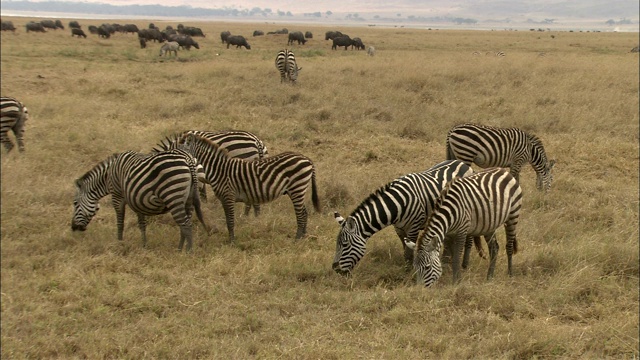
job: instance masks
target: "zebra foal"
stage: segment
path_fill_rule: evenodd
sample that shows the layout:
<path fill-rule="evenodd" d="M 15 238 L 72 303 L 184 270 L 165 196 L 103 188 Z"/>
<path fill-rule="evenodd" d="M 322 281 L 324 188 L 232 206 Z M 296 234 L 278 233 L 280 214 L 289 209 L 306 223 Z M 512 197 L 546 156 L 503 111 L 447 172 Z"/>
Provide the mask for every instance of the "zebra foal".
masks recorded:
<path fill-rule="evenodd" d="M 200 207 L 200 202 L 197 192 L 197 160 L 184 150 L 176 149 L 168 151 L 146 155 L 131 151 L 114 154 L 97 165 L 75 181 L 76 191 L 74 202 L 74 210 L 71 227 L 73 231 L 85 231 L 88 224 L 99 209 L 99 200 L 109 194 L 116 213 L 117 223 L 117 238 L 122 241 L 126 204 L 138 215 L 138 223 L 142 236 L 143 244 L 146 248 L 146 216 L 160 215 L 169 212 L 180 227 L 180 235 L 179 251 L 187 240 L 187 252 L 192 249 L 192 228 L 191 211 L 194 206 L 198 217 L 208 234 L 210 229 L 203 219 Z"/>
<path fill-rule="evenodd" d="M 439 256 L 445 236 L 453 236 L 452 260 L 453 278 L 454 283 L 460 279 L 460 255 L 463 245 L 472 237 L 484 236 L 489 248 L 490 262 L 487 279 L 493 277 L 499 246 L 494 235 L 497 228 L 504 224 L 506 235 L 506 249 L 508 264 L 508 274 L 512 276 L 512 255 L 517 252 L 516 227 L 522 205 L 522 191 L 517 181 L 505 168 L 491 168 L 464 178 L 457 178 L 448 183 L 443 190 L 421 234 L 416 243 L 407 243 L 407 246 L 415 248 L 414 269 L 416 273 L 416 281 L 428 287 L 434 283 L 443 274 Z"/>
<path fill-rule="evenodd" d="M 235 215 L 234 204 L 238 201 L 249 205 L 269 202 L 285 194 L 289 196 L 293 204 L 297 222 L 297 228 L 296 239 L 301 239 L 306 233 L 308 214 L 304 202 L 306 193 L 310 184 L 312 201 L 316 211 L 320 211 L 316 182 L 315 167 L 310 159 L 300 154 L 288 152 L 253 161 L 229 157 L 228 152 L 217 144 L 205 137 L 195 134 L 185 134 L 175 139 L 175 144 L 182 145 L 187 149 L 197 158 L 204 168 L 207 183 L 211 185 L 212 189 L 223 205 L 230 242 L 235 242 L 234 227 Z"/>
<path fill-rule="evenodd" d="M 0 142 L 2 142 L 8 153 L 14 148 L 14 144 L 9 137 L 8 133 L 10 129 L 15 135 L 18 146 L 18 150 L 23 153 L 25 149 L 23 138 L 24 136 L 25 124 L 28 119 L 28 108 L 15 98 L 9 97 L 0 97 Z"/>
<path fill-rule="evenodd" d="M 405 236 L 410 243 L 415 241 L 444 185 L 456 177 L 464 177 L 473 173 L 471 167 L 458 160 L 451 160 L 442 162 L 423 172 L 407 174 L 388 183 L 371 194 L 345 219 L 338 212 L 334 213 L 335 219 L 341 227 L 337 237 L 335 254 L 332 267 L 338 274 L 348 274 L 365 254 L 367 240 L 376 233 L 389 225 L 393 225 L 404 249 L 405 260 L 410 264 L 413 259 L 413 250 L 405 245 Z"/>
<path fill-rule="evenodd" d="M 294 53 L 288 50 L 289 49 L 285 49 L 278 52 L 275 61 L 275 65 L 280 73 L 281 79 L 281 83 L 287 80 L 294 84 L 297 81 L 298 73 L 302 68 L 298 68 Z"/>
<path fill-rule="evenodd" d="M 553 177 L 552 170 L 556 160 L 548 160 L 541 140 L 535 136 L 517 128 L 501 128 L 472 124 L 462 124 L 454 127 L 448 132 L 446 143 L 446 159 L 459 159 L 467 164 L 474 163 L 482 168 L 497 167 L 509 167 L 511 175 L 519 181 L 519 174 L 523 165 L 529 162 L 537 175 L 536 187 L 540 190 L 549 191 Z"/>
<path fill-rule="evenodd" d="M 231 130 L 215 132 L 208 131 L 188 130 L 174 136 L 173 138 L 167 138 L 159 144 L 159 148 L 153 148 L 156 152 L 169 150 L 177 146 L 176 139 L 187 134 L 193 134 L 204 137 L 217 144 L 222 149 L 226 149 L 229 157 L 249 160 L 260 159 L 268 156 L 268 149 L 261 139 L 251 132 L 238 130 Z M 206 188 L 202 182 L 199 185 L 201 199 L 206 202 L 207 198 L 206 192 Z M 258 216 L 260 212 L 260 206 L 256 204 L 254 206 L 254 215 Z M 251 206 L 247 205 L 244 212 L 245 216 L 249 214 Z M 202 179 L 206 184 L 206 179 Z"/>

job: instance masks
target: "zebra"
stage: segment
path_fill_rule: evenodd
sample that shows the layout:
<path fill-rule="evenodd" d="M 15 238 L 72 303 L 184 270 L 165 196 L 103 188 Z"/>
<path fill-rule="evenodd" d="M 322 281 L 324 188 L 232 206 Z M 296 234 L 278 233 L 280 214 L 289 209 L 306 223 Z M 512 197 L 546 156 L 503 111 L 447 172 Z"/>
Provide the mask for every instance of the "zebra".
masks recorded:
<path fill-rule="evenodd" d="M 367 55 L 370 56 L 374 56 L 376 52 L 376 51 L 375 47 L 371 46 L 370 45 L 367 49 Z"/>
<path fill-rule="evenodd" d="M 528 162 L 537 174 L 537 189 L 546 191 L 550 189 L 553 178 L 553 168 L 556 160 L 548 160 L 541 140 L 535 136 L 517 128 L 501 128 L 472 124 L 462 124 L 454 127 L 448 132 L 446 143 L 446 159 L 459 159 L 469 165 L 474 163 L 482 168 L 495 167 L 509 167 L 512 175 L 519 181 L 519 174 L 522 166 Z"/>
<path fill-rule="evenodd" d="M 154 148 L 153 151 L 163 151 L 168 150 L 176 146 L 175 140 L 188 133 L 195 134 L 206 138 L 219 145 L 221 149 L 226 149 L 229 157 L 249 160 L 260 159 L 268 156 L 268 150 L 264 142 L 251 132 L 238 130 L 231 130 L 216 132 L 192 130 L 188 130 L 178 134 L 173 138 L 167 138 L 159 145 L 160 149 Z M 206 187 L 202 186 L 207 182 L 204 178 L 199 184 L 200 196 L 203 201 L 207 202 Z M 253 207 L 255 216 L 259 216 L 260 210 L 260 206 L 256 203 Z M 247 205 L 244 212 L 245 216 L 249 214 L 251 206 Z"/>
<path fill-rule="evenodd" d="M 346 220 L 338 212 L 334 212 L 335 219 L 341 227 L 337 237 L 335 254 L 332 267 L 337 273 L 344 275 L 350 272 L 364 255 L 367 240 L 377 232 L 390 225 L 394 225 L 395 230 L 403 245 L 405 259 L 410 265 L 413 258 L 413 250 L 405 245 L 405 236 L 410 243 L 415 241 L 444 185 L 455 177 L 463 177 L 474 173 L 469 165 L 457 160 L 450 160 L 439 163 L 424 172 L 416 173 L 411 173 L 396 179 L 379 188 L 362 201 Z"/>
<path fill-rule="evenodd" d="M 489 248 L 490 264 L 487 276 L 488 280 L 492 278 L 499 246 L 495 237 L 495 231 L 499 226 L 504 225 L 506 234 L 506 249 L 508 261 L 508 274 L 512 277 L 512 255 L 517 253 L 516 227 L 522 205 L 522 191 L 518 182 L 505 168 L 490 168 L 463 178 L 455 178 L 445 186 L 421 234 L 416 243 L 406 242 L 407 247 L 415 248 L 414 268 L 417 283 L 430 286 L 439 278 L 442 272 L 439 255 L 445 236 L 455 236 L 452 249 L 453 256 L 452 263 L 454 284 L 460 278 L 460 254 L 462 245 L 468 242 L 469 237 L 485 236 Z"/>
<path fill-rule="evenodd" d="M 209 226 L 204 222 L 197 193 L 197 160 L 185 150 L 175 149 L 168 151 L 145 154 L 132 151 L 116 153 L 99 163 L 75 181 L 76 193 L 74 201 L 74 210 L 71 227 L 73 231 L 85 231 L 89 223 L 99 208 L 99 200 L 109 194 L 116 213 L 117 223 L 117 238 L 122 241 L 126 204 L 138 215 L 138 223 L 142 236 L 143 247 L 146 247 L 146 217 L 170 212 L 180 229 L 181 235 L 178 249 L 182 250 L 185 239 L 187 243 L 186 251 L 190 251 L 192 247 L 192 228 L 191 211 L 194 206 L 198 218 L 208 233 L 211 231 Z"/>
<path fill-rule="evenodd" d="M 279 70 L 281 77 L 281 83 L 288 79 L 291 83 L 295 83 L 297 80 L 298 72 L 303 68 L 298 68 L 294 53 L 285 48 L 278 53 L 275 60 L 275 67 Z"/>
<path fill-rule="evenodd" d="M 23 138 L 24 136 L 25 124 L 29 117 L 27 107 L 15 98 L 9 97 L 0 97 L 0 142 L 2 142 L 8 153 L 14 148 L 14 144 L 9 137 L 8 133 L 10 129 L 15 135 L 19 151 L 24 152 L 25 148 Z"/>
<path fill-rule="evenodd" d="M 284 194 L 288 195 L 293 203 L 297 222 L 297 228 L 296 239 L 302 239 L 306 234 L 308 215 L 304 202 L 306 193 L 310 183 L 312 201 L 316 211 L 320 212 L 320 207 L 316 182 L 316 173 L 314 164 L 310 159 L 300 154 L 288 152 L 252 161 L 230 157 L 225 149 L 206 137 L 197 134 L 187 133 L 176 139 L 176 143 L 185 146 L 203 165 L 207 181 L 222 204 L 225 214 L 230 243 L 235 243 L 234 226 L 234 205 L 236 201 L 248 204 L 256 204 L 270 202 Z"/>

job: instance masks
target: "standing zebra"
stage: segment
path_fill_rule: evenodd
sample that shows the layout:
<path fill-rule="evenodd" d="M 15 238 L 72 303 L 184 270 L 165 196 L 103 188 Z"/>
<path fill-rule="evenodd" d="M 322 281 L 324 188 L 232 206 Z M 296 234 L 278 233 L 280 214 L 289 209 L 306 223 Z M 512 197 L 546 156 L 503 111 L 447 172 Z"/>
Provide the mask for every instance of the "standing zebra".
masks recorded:
<path fill-rule="evenodd" d="M 446 159 L 457 159 L 469 164 L 474 163 L 482 168 L 495 167 L 510 167 L 510 172 L 518 181 L 520 170 L 524 164 L 529 163 L 537 174 L 537 189 L 546 191 L 550 189 L 553 177 L 552 170 L 556 160 L 548 160 L 542 143 L 540 139 L 517 128 L 500 128 L 471 124 L 464 124 L 453 127 L 449 132 L 446 141 Z"/>
<path fill-rule="evenodd" d="M 398 178 L 383 186 L 371 194 L 345 219 L 335 212 L 334 216 L 340 227 L 337 239 L 336 251 L 332 266 L 335 271 L 341 274 L 346 274 L 352 270 L 365 253 L 367 240 L 377 232 L 390 225 L 394 225 L 395 230 L 403 245 L 405 260 L 410 263 L 413 259 L 413 250 L 405 246 L 405 236 L 410 243 L 415 241 L 444 185 L 455 177 L 464 177 L 473 173 L 471 167 L 460 161 L 455 160 L 442 162 L 421 173 L 412 173 Z"/>
<path fill-rule="evenodd" d="M 505 168 L 491 168 L 464 178 L 457 178 L 448 183 L 443 190 L 427 222 L 422 234 L 415 243 L 406 243 L 417 250 L 413 263 L 417 282 L 429 286 L 439 278 L 442 272 L 439 256 L 445 236 L 455 236 L 452 251 L 453 256 L 452 263 L 454 284 L 460 278 L 460 254 L 463 245 L 471 237 L 485 236 L 489 248 L 490 262 L 487 279 L 492 279 L 499 247 L 494 234 L 499 226 L 504 225 L 506 233 L 506 249 L 508 261 L 508 274 L 512 276 L 512 255 L 517 252 L 516 228 L 522 203 L 522 191 L 516 179 L 509 174 Z"/>
<path fill-rule="evenodd" d="M 192 229 L 191 210 L 194 206 L 198 218 L 209 234 L 210 229 L 204 222 L 197 193 L 197 160 L 189 153 L 178 148 L 170 151 L 154 153 L 147 155 L 131 151 L 114 154 L 98 164 L 88 172 L 75 181 L 77 191 L 74 202 L 74 212 L 71 226 L 73 230 L 85 231 L 88 224 L 99 209 L 99 200 L 110 193 L 117 218 L 117 240 L 123 240 L 125 205 L 129 206 L 138 216 L 138 223 L 142 236 L 143 246 L 146 246 L 146 217 L 170 212 L 180 229 L 181 234 L 179 248 L 181 250 L 186 239 L 188 252 L 192 247 Z"/>
<path fill-rule="evenodd" d="M 275 67 L 279 70 L 281 77 L 281 83 L 288 79 L 291 83 L 295 83 L 297 80 L 298 72 L 303 68 L 298 68 L 294 53 L 286 49 L 279 51 L 276 57 L 275 62 Z"/>
<path fill-rule="evenodd" d="M 177 139 L 188 133 L 198 135 L 206 138 L 219 145 L 220 149 L 226 149 L 229 157 L 249 160 L 260 159 L 268 156 L 268 150 L 264 143 L 254 134 L 248 131 L 232 130 L 216 132 L 192 130 L 188 130 L 174 136 L 174 138 L 168 138 L 158 146 L 162 149 L 154 149 L 154 151 L 164 151 L 175 147 Z M 201 197 L 205 202 L 207 198 L 205 186 L 199 187 Z M 260 205 L 254 204 L 254 215 L 258 217 L 260 210 Z M 251 206 L 247 205 L 244 212 L 245 216 L 249 213 Z"/>
<path fill-rule="evenodd" d="M 23 140 L 25 123 L 28 119 L 28 109 L 19 101 L 14 98 L 8 97 L 0 97 L 0 142 L 2 142 L 8 153 L 13 149 L 14 145 L 8 134 L 10 129 L 15 135 L 19 151 L 23 153 L 25 149 Z"/>
<path fill-rule="evenodd" d="M 317 191 L 315 168 L 311 160 L 304 156 L 299 154 L 288 152 L 252 161 L 229 157 L 228 152 L 210 139 L 196 134 L 184 134 L 175 141 L 183 145 L 197 158 L 204 168 L 207 181 L 222 204 L 225 214 L 230 242 L 235 242 L 234 229 L 234 202 L 239 201 L 249 205 L 269 202 L 285 194 L 289 196 L 292 201 L 296 215 L 297 225 L 296 239 L 301 239 L 306 233 L 308 214 L 304 202 L 306 193 L 310 182 L 312 201 L 315 208 L 319 213 L 320 209 Z"/>

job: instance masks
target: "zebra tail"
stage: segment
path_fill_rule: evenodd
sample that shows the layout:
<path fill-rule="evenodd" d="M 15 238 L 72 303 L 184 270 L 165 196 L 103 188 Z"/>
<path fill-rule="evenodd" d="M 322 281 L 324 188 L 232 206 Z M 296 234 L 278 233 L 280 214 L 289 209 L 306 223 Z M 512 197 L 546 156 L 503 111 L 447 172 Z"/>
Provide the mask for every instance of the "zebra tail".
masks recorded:
<path fill-rule="evenodd" d="M 192 187 L 191 195 L 193 199 L 192 203 L 195 209 L 196 214 L 198 219 L 205 229 L 208 235 L 211 234 L 211 229 L 206 223 L 204 220 L 203 215 L 201 209 L 201 203 L 199 190 L 196 183 Z"/>
<path fill-rule="evenodd" d="M 320 212 L 321 211 L 320 206 L 320 200 L 319 202 L 317 187 L 316 183 L 315 168 L 314 171 L 312 175 L 312 201 L 316 212 Z"/>

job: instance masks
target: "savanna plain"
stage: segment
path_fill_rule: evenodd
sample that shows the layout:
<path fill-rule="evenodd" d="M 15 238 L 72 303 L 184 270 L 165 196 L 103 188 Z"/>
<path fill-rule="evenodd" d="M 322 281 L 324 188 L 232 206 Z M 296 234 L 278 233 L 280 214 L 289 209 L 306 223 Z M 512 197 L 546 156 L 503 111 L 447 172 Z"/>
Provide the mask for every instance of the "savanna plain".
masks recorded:
<path fill-rule="evenodd" d="M 201 49 L 180 50 L 177 57 L 158 57 L 160 45 L 152 42 L 142 50 L 135 35 L 116 34 L 105 40 L 88 33 L 87 26 L 121 21 L 79 20 L 89 38 L 71 38 L 69 29 L 26 34 L 26 18 L 2 18 L 13 21 L 18 31 L 1 33 L 1 95 L 19 98 L 29 109 L 24 153 L 1 151 L 1 354 L 3 359 L 43 358 L 144 359 L 281 358 L 285 359 L 402 358 L 462 359 L 639 358 L 638 284 L 639 58 L 629 51 L 639 43 L 638 33 L 479 31 L 361 27 L 328 28 L 316 25 L 286 24 L 289 31 L 311 31 L 315 36 L 304 45 L 289 45 L 302 69 L 295 85 L 281 83 L 274 61 L 277 51 L 287 47 L 287 35 L 250 36 L 254 30 L 276 31 L 283 25 L 263 23 L 182 22 L 202 29 L 207 36 L 197 39 Z M 497 232 L 500 248 L 494 280 L 486 281 L 488 262 L 474 254 L 458 285 L 452 285 L 450 267 L 432 288 L 416 286 L 409 268 L 405 267 L 401 244 L 390 226 L 369 239 L 367 253 L 347 278 L 331 270 L 338 230 L 333 211 L 346 216 L 371 192 L 399 176 L 424 170 L 444 160 L 446 132 L 454 125 L 467 122 L 519 128 L 540 136 L 549 157 L 556 160 L 551 190 L 546 194 L 535 189 L 535 172 L 527 165 L 520 175 L 525 200 L 518 227 L 519 252 L 514 256 L 514 277 L 507 276 L 503 229 Z M 236 206 L 236 245 L 229 244 L 221 206 L 211 194 L 203 207 L 205 219 L 218 230 L 209 236 L 195 219 L 193 252 L 178 252 L 179 229 L 168 214 L 149 219 L 147 248 L 143 248 L 135 214 L 128 210 L 123 241 L 116 240 L 116 218 L 108 196 L 85 232 L 71 232 L 74 180 L 113 153 L 128 150 L 148 152 L 164 137 L 188 129 L 215 131 L 233 129 L 252 131 L 265 142 L 271 155 L 290 150 L 309 156 L 316 164 L 321 211 L 314 213 L 310 198 L 308 236 L 296 242 L 294 209 L 286 196 L 262 206 L 261 216 L 244 216 L 241 203 Z M 323 33 L 337 29 L 376 48 L 375 57 L 356 50 L 332 50 Z M 252 50 L 226 48 L 218 36 L 224 30 L 247 37 Z M 153 22 L 162 29 L 179 22 L 133 20 L 141 29 Z M 485 54 L 503 50 L 504 58 Z"/>

